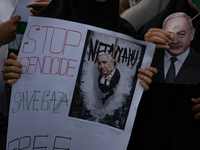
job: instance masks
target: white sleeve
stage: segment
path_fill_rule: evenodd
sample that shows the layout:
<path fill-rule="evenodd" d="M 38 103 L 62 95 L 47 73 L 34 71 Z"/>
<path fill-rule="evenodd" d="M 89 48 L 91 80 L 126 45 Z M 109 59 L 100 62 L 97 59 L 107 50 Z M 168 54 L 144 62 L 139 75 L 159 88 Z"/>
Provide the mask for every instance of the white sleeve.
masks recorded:
<path fill-rule="evenodd" d="M 167 4 L 170 1 L 168 0 L 143 0 L 134 6 L 124 11 L 120 16 L 130 22 L 137 32 L 144 24 L 145 24 L 151 19 L 164 9 Z"/>

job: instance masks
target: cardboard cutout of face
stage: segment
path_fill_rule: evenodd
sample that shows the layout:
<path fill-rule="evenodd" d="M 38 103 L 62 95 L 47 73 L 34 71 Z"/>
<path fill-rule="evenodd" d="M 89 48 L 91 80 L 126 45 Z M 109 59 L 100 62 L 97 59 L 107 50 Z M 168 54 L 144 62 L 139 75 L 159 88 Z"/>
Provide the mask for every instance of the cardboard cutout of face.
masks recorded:
<path fill-rule="evenodd" d="M 185 17 L 174 17 L 176 18 L 172 18 L 167 21 L 164 27 L 164 31 L 165 30 L 172 34 L 174 38 L 171 44 L 169 44 L 169 48 L 170 47 L 167 51 L 173 56 L 177 56 L 183 53 L 187 50 L 190 45 L 190 42 L 193 40 L 194 36 L 195 30 L 194 27 L 191 32 L 189 26 L 189 25 Z"/>

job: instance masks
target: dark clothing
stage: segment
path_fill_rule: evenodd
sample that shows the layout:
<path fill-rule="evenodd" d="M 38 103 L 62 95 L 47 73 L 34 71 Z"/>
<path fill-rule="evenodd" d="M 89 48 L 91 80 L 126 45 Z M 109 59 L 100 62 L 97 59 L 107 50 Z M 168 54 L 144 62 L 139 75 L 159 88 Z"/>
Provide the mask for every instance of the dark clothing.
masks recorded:
<path fill-rule="evenodd" d="M 150 90 L 144 93 L 139 105 L 133 129 L 131 138 L 129 144 L 128 150 L 183 150 L 200 150 L 200 120 L 195 120 L 194 115 L 196 114 L 192 110 L 192 108 L 195 104 L 190 99 L 200 97 L 200 84 L 196 85 L 183 85 L 173 84 L 155 83 L 151 83 Z"/>
<path fill-rule="evenodd" d="M 115 88 L 115 87 L 118 83 L 120 79 L 120 73 L 118 69 L 116 68 L 115 72 L 114 73 L 114 74 L 110 80 L 110 83 L 108 87 L 106 84 L 105 82 L 105 84 L 101 84 L 100 81 L 102 77 L 101 73 L 98 78 L 98 83 L 99 89 L 100 89 L 102 93 L 108 93 L 105 98 L 107 99 L 112 95 L 114 94 L 113 88 Z"/>
<path fill-rule="evenodd" d="M 183 12 L 185 13 L 192 18 L 197 15 L 197 11 L 196 13 L 192 8 L 191 9 L 188 3 L 188 0 L 170 0 L 170 1 L 164 10 L 155 17 L 152 19 L 139 30 L 138 33 L 140 37 L 140 39 L 144 39 L 144 36 L 150 28 L 162 28 L 162 24 L 165 18 L 171 14 L 177 12 Z M 195 33 L 194 40 L 192 41 L 190 46 L 197 52 L 200 53 L 200 41 L 199 43 L 200 35 L 200 14 L 197 18 L 192 21 L 193 25 L 194 26 L 196 30 Z"/>
<path fill-rule="evenodd" d="M 196 85 L 199 83 L 200 79 L 200 54 L 196 53 L 191 47 L 190 52 L 187 57 L 179 71 L 173 83 L 178 84 L 191 84 Z M 158 50 L 154 55 L 153 61 L 151 66 L 156 68 L 158 69 L 158 73 L 153 76 L 153 82 L 165 82 L 164 71 L 164 54 L 165 50 Z"/>
<path fill-rule="evenodd" d="M 136 38 L 137 37 L 137 33 L 136 32 L 129 22 L 119 17 L 119 0 L 106 0 L 108 1 L 102 3 L 96 2 L 92 0 L 52 0 L 50 3 L 44 10 L 37 14 L 39 16 L 44 17 L 48 17 L 60 19 L 77 22 L 102 28 L 122 33 L 129 35 Z"/>

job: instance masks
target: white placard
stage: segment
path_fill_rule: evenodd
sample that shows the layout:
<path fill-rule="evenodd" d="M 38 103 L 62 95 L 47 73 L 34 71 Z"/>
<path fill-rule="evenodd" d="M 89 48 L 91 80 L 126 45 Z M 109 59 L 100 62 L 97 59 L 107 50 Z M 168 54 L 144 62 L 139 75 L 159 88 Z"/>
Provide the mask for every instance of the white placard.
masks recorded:
<path fill-rule="evenodd" d="M 30 12 L 30 8 L 27 8 L 26 6 L 27 4 L 35 2 L 34 0 L 19 0 L 16 6 L 16 8 L 14 12 L 13 11 L 13 16 L 20 15 L 21 17 L 20 21 L 27 22 L 28 22 L 28 19 L 31 14 Z"/>
<path fill-rule="evenodd" d="M 137 77 L 137 69 L 141 67 L 143 68 L 150 65 L 153 56 L 155 45 L 150 43 L 136 40 L 126 35 L 82 24 L 62 20 L 39 17 L 30 17 L 28 25 L 23 39 L 18 57 L 18 61 L 22 62 L 22 68 L 23 72 L 20 79 L 13 85 L 11 99 L 9 125 L 7 143 L 7 150 L 20 149 L 43 149 L 54 150 L 63 149 L 77 150 L 81 149 L 86 150 L 125 150 L 127 146 L 131 133 L 139 101 L 141 97 L 143 90 Z M 103 103 L 102 99 L 106 96 L 100 89 L 98 81 L 100 74 L 97 61 L 98 56 L 104 53 L 112 53 L 115 46 L 117 46 L 113 56 L 115 59 L 115 69 L 119 71 L 120 77 L 119 81 L 113 88 L 113 94 Z"/>

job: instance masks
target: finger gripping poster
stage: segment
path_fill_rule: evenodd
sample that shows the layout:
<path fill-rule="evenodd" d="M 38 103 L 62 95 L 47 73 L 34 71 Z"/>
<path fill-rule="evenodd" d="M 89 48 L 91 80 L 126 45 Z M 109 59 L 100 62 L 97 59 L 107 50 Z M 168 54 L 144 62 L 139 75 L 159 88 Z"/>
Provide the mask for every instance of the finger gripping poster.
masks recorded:
<path fill-rule="evenodd" d="M 31 149 L 65 150 L 69 149 L 72 150 L 83 149 L 92 150 L 96 149 L 99 150 L 103 149 L 108 150 L 112 149 L 121 150 L 126 149 L 128 144 L 136 113 L 138 104 L 144 88 L 139 84 L 140 79 L 137 76 L 139 68 L 143 68 L 150 65 L 154 51 L 155 45 L 141 41 L 136 40 L 129 36 L 95 27 L 63 20 L 39 17 L 30 17 L 24 37 L 22 41 L 18 57 L 18 61 L 22 64 L 22 71 L 21 78 L 14 84 L 12 88 L 7 145 L 7 150 L 22 149 L 33 150 Z"/>

